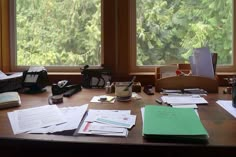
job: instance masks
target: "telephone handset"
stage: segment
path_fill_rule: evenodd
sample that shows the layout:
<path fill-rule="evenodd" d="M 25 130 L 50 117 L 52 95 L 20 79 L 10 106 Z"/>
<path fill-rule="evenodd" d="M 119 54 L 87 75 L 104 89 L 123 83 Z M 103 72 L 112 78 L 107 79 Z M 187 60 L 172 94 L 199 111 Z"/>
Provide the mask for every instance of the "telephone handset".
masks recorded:
<path fill-rule="evenodd" d="M 36 93 L 45 91 L 44 86 L 45 88 L 48 84 L 48 78 L 47 71 L 44 67 L 40 66 L 39 67 L 33 66 L 35 67 L 31 67 L 27 70 L 23 72 L 23 81 L 22 85 L 24 89 L 28 89 L 25 91 L 28 93 Z"/>
<path fill-rule="evenodd" d="M 62 80 L 60 81 L 56 82 L 58 83 L 53 83 L 52 86 L 51 91 L 52 89 L 52 95 L 59 95 L 63 94 L 63 96 L 68 97 L 69 97 L 78 92 L 82 90 L 80 89 L 82 89 L 80 84 L 69 84 L 71 83 L 67 80 Z"/>

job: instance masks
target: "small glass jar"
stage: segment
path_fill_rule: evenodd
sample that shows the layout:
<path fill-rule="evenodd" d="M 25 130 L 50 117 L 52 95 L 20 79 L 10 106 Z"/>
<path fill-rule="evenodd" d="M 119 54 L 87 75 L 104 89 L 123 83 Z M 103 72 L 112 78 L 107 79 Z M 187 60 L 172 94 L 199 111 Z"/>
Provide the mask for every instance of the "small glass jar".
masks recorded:
<path fill-rule="evenodd" d="M 115 92 L 116 100 L 121 101 L 126 101 L 131 100 L 132 92 L 132 85 L 130 86 L 129 87 L 130 83 L 131 82 L 116 82 L 115 87 Z"/>
<path fill-rule="evenodd" d="M 110 82 L 107 82 L 105 87 L 106 93 L 106 94 L 110 94 L 111 92 L 111 87 Z"/>

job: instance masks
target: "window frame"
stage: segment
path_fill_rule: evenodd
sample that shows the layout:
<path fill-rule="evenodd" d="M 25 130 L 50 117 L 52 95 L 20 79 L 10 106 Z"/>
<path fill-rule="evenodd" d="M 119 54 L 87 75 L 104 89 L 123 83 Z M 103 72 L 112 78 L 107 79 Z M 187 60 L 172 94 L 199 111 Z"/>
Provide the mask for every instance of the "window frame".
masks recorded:
<path fill-rule="evenodd" d="M 29 66 L 17 66 L 17 54 L 16 47 L 17 49 L 16 34 L 16 0 L 10 0 L 9 3 L 9 8 L 10 32 L 10 53 L 10 57 L 11 67 L 10 67 L 12 71 L 23 71 L 29 68 Z M 81 72 L 81 67 L 82 69 L 84 65 L 72 66 L 64 66 L 56 65 L 54 66 L 43 66 L 50 72 Z M 104 0 L 101 0 L 101 48 L 101 65 L 104 64 L 104 54 L 103 50 L 104 45 L 103 38 L 103 20 L 104 22 L 103 15 L 104 15 L 103 10 L 103 4 Z M 94 66 L 89 66 L 95 68 L 99 68 L 102 66 L 98 65 L 92 65 Z"/>
<path fill-rule="evenodd" d="M 135 0 L 102 0 L 102 57 L 103 62 L 104 66 L 109 68 L 112 72 L 112 81 L 127 81 L 132 79 L 132 75 L 137 75 L 136 81 L 140 81 L 142 85 L 149 84 L 154 84 L 155 76 L 155 66 L 151 66 L 141 67 L 134 66 L 136 62 L 134 59 L 136 58 L 136 46 L 135 41 L 136 33 L 134 27 L 136 22 L 134 17 L 135 15 Z M 11 68 L 12 62 L 11 64 L 10 57 L 12 56 L 10 53 L 10 28 L 9 21 L 10 17 L 9 10 L 9 3 L 13 0 L 1 0 L 0 3 L 1 10 L 0 11 L 0 36 L 0 69 L 4 72 L 9 73 L 16 72 L 16 70 Z M 55 72 L 48 72 L 50 83 L 54 83 L 59 80 L 66 79 L 72 82 L 78 83 L 81 79 L 81 73 L 79 72 L 79 68 L 77 68 L 76 71 L 64 71 L 60 70 Z M 236 76 L 236 67 L 234 66 L 222 68 L 218 66 L 217 71 L 218 69 L 217 75 L 219 79 L 219 85 L 227 85 L 227 82 L 222 78 Z M 234 30 L 234 42 L 233 46 L 235 45 L 235 41 L 236 35 Z M 236 12 L 234 9 L 234 15 L 236 20 Z M 235 60 L 235 54 L 234 57 L 234 65 L 236 65 Z M 233 21 L 234 25 L 236 25 L 235 20 Z M 234 2 L 234 8 L 236 7 Z M 23 71 L 23 69 L 17 71 Z"/>
<path fill-rule="evenodd" d="M 136 51 L 136 0 L 130 0 L 130 20 L 130 30 L 131 34 L 130 41 L 131 48 L 130 49 L 130 56 L 131 60 L 130 63 L 130 67 L 131 73 L 154 73 L 155 71 L 155 67 L 159 66 L 158 65 L 148 66 L 137 66 L 136 63 L 137 58 Z M 236 34 L 235 30 L 236 22 L 236 2 L 234 2 L 234 0 L 232 0 L 233 2 L 233 28 L 232 47 L 232 52 L 233 50 L 232 59 L 232 65 L 218 66 L 216 71 L 219 73 L 224 72 L 236 72 L 236 53 L 235 49 L 236 39 Z"/>

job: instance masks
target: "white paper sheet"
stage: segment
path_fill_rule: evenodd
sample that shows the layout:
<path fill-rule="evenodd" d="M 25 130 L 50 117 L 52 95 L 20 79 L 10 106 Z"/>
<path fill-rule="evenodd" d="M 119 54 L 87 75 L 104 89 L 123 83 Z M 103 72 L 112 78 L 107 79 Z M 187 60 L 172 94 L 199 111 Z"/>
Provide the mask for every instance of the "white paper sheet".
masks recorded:
<path fill-rule="evenodd" d="M 90 102 L 101 103 L 114 103 L 115 101 L 115 97 L 113 96 L 102 95 L 100 96 L 93 96 L 93 97 Z M 101 101 L 100 98 L 102 97 L 106 97 L 106 100 L 105 101 Z"/>
<path fill-rule="evenodd" d="M 163 101 L 164 102 L 168 104 L 205 104 L 209 103 L 202 97 L 188 96 L 162 96 L 161 98 Z"/>
<path fill-rule="evenodd" d="M 214 71 L 212 61 L 212 56 L 210 52 L 209 48 L 205 47 L 203 48 L 198 48 L 194 49 L 193 55 L 193 59 L 195 64 L 196 71 L 196 75 L 201 76 L 202 76 L 214 79 L 215 75 L 214 77 Z"/>
<path fill-rule="evenodd" d="M 128 115 L 132 112 L 129 110 L 99 110 L 91 109 L 88 111 L 88 115 L 85 120 L 85 121 L 89 122 L 93 122 L 95 121 L 97 116 L 102 115 L 114 115 L 119 116 L 124 115 Z"/>
<path fill-rule="evenodd" d="M 18 110 L 12 112 L 8 112 L 8 117 L 10 121 L 14 134 L 17 134 L 29 131 L 35 129 L 49 126 L 59 124 L 64 123 L 67 121 L 66 120 L 56 105 L 45 105 L 43 106 L 26 109 Z"/>
<path fill-rule="evenodd" d="M 219 100 L 215 102 L 218 104 L 233 116 L 236 118 L 236 107 L 235 109 L 232 105 L 232 100 Z"/>
<path fill-rule="evenodd" d="M 76 129 L 79 125 L 84 115 L 87 110 L 88 106 L 88 104 L 85 104 L 85 105 L 73 107 L 68 107 L 60 108 L 61 111 L 64 117 L 66 118 L 67 122 L 62 124 L 56 125 L 54 125 L 47 127 L 36 129 L 30 131 L 27 133 L 53 133 L 63 131 Z"/>
<path fill-rule="evenodd" d="M 128 130 L 126 128 L 122 128 L 111 126 L 104 124 L 93 122 L 84 122 L 79 130 L 79 133 L 82 134 L 90 134 L 106 136 L 120 136 L 127 137 L 128 134 Z M 96 130 L 95 130 L 92 128 L 96 128 Z M 99 131 L 98 129 L 99 127 Z M 109 130 L 111 131 L 108 131 Z"/>
<path fill-rule="evenodd" d="M 120 116 L 110 115 L 101 115 L 97 116 L 95 121 L 98 122 L 113 126 L 119 127 L 128 128 L 130 129 L 135 123 L 136 119 L 136 115 L 124 115 Z"/>
<path fill-rule="evenodd" d="M 198 108 L 196 104 L 169 104 L 174 108 L 192 108 L 197 109 Z"/>

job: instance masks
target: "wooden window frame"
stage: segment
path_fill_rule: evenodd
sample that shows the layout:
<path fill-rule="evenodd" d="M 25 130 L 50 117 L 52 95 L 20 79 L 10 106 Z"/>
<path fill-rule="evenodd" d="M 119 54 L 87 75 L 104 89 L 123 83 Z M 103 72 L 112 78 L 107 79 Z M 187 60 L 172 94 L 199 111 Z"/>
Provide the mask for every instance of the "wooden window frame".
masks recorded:
<path fill-rule="evenodd" d="M 136 45 L 135 40 L 136 34 L 135 30 L 136 26 L 135 18 L 135 0 L 102 0 L 102 55 L 102 62 L 104 65 L 112 70 L 112 77 L 113 81 L 126 81 L 131 79 L 133 77 L 130 75 L 136 75 L 136 81 L 140 81 L 142 85 L 149 84 L 154 84 L 155 77 L 154 76 L 154 67 L 149 66 L 143 67 L 139 67 L 135 66 L 136 60 Z M 15 70 L 11 68 L 11 64 L 10 59 L 12 57 L 10 53 L 10 43 L 9 6 L 9 0 L 0 0 L 0 7 L 1 8 L 0 15 L 0 69 L 4 72 L 15 72 Z M 75 72 L 49 72 L 49 78 L 51 83 L 59 80 L 66 79 L 70 80 L 72 82 L 79 82 L 81 78 L 81 75 L 79 71 Z M 223 77 L 231 76 L 236 74 L 236 67 L 232 66 L 234 67 L 217 68 L 217 74 Z M 235 41 L 236 35 L 234 30 L 233 32 L 234 37 L 233 42 L 235 46 Z M 236 55 L 234 55 L 234 66 L 236 64 Z M 234 16 L 236 19 L 236 12 L 234 9 Z M 236 26 L 235 19 L 233 24 Z M 234 7 L 235 9 L 235 2 Z"/>

